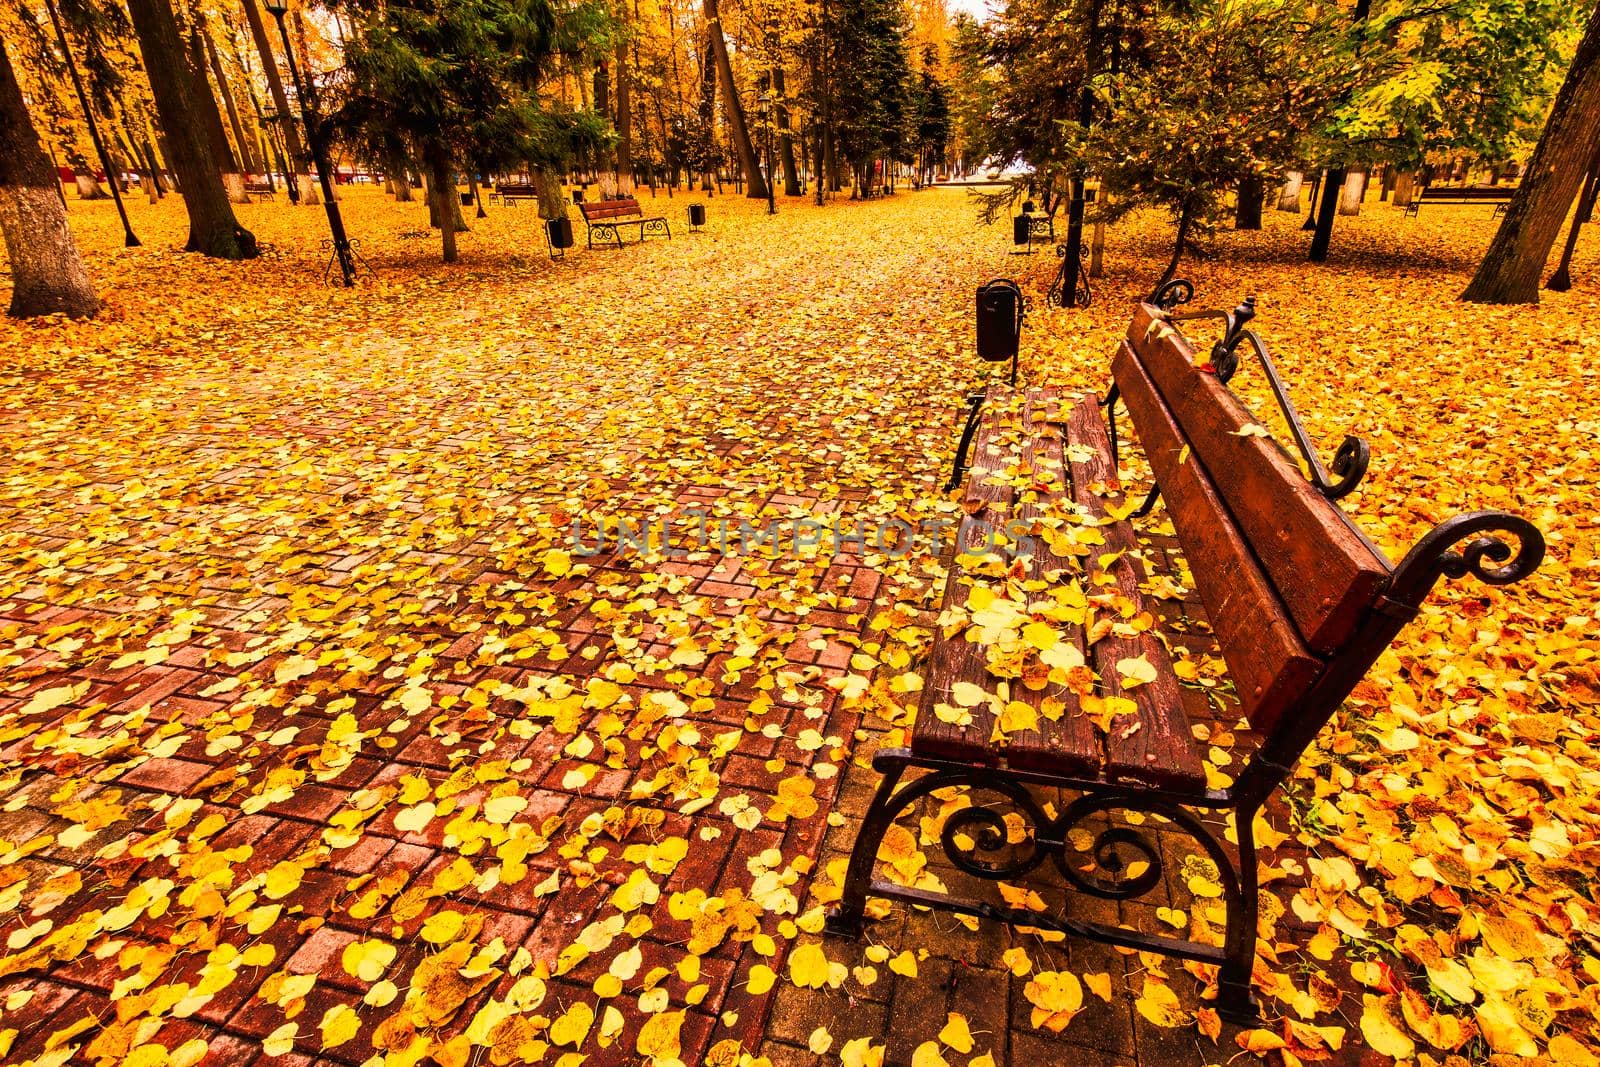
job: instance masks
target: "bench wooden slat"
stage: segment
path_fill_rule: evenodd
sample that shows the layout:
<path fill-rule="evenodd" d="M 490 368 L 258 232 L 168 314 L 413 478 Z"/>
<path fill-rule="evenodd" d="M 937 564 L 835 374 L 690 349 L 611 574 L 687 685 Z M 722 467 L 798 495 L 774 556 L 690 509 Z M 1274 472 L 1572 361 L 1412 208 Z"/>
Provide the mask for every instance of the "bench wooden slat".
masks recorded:
<path fill-rule="evenodd" d="M 974 721 L 966 727 L 939 719 L 933 708 L 938 702 L 958 706 L 953 696 L 953 685 L 965 681 L 993 693 L 998 679 L 989 676 L 983 651 L 959 633 L 947 639 L 935 640 L 925 684 L 927 692 L 918 711 L 913 731 L 912 748 L 923 754 L 993 766 L 999 763 L 1002 751 L 989 743 L 994 728 L 994 718 L 985 704 L 969 709 Z M 971 586 L 959 566 L 952 566 L 947 580 L 944 607 L 965 609 Z M 982 515 L 965 519 L 958 533 L 957 552 L 986 543 L 988 536 Z"/>
<path fill-rule="evenodd" d="M 1166 788 L 1203 789 L 1205 778 L 1169 655 L 1156 633 L 1148 631 L 1133 637 L 1108 635 L 1095 642 L 1090 651 L 1105 693 L 1131 700 L 1139 710 L 1136 721 L 1125 717 L 1114 720 L 1106 738 L 1107 776 L 1110 780 L 1134 780 Z M 1115 470 L 1111 463 L 1109 439 L 1094 398 L 1088 396 L 1073 409 L 1068 424 L 1068 444 L 1083 447 L 1069 454 L 1074 499 L 1094 516 L 1106 519 L 1108 499 L 1100 494 L 1112 489 L 1111 504 L 1120 503 Z M 1101 528 L 1106 540 L 1102 553 L 1120 553 L 1109 569 L 1122 596 L 1142 607 L 1141 574 L 1132 553 L 1138 548 L 1130 524 L 1115 521 Z M 1115 667 L 1121 660 L 1142 657 L 1155 668 L 1155 680 L 1126 690 Z M 1092 585 L 1085 590 L 1093 597 L 1099 591 Z"/>
<path fill-rule="evenodd" d="M 641 216 L 643 212 L 637 199 L 626 199 L 624 200 L 608 200 L 582 203 L 579 206 L 586 219 L 598 221 L 618 219 L 629 216 Z"/>
<path fill-rule="evenodd" d="M 1185 443 L 1170 411 L 1128 344 L 1123 344 L 1113 362 L 1113 374 L 1130 413 L 1176 529 L 1196 585 L 1248 719 L 1256 730 L 1269 733 L 1292 703 L 1305 693 L 1320 672 L 1323 664 L 1306 648 L 1286 611 L 1222 501 L 1205 468 L 1192 455 L 1184 456 Z"/>
<path fill-rule="evenodd" d="M 1257 421 L 1215 375 L 1199 369 L 1183 337 L 1172 330 L 1159 337 L 1149 331 L 1155 309 L 1143 304 L 1129 332 L 1130 343 L 1205 470 L 1309 647 L 1326 654 L 1341 646 L 1353 633 L 1388 577 L 1389 568 L 1351 527 L 1336 505 L 1317 492 L 1274 439 L 1239 434 Z"/>
<path fill-rule="evenodd" d="M 1041 690 L 1031 690 L 1019 681 L 1013 683 L 1012 694 L 1039 712 L 1038 731 L 1013 733 L 1006 744 L 1009 764 L 1025 769 L 1098 779 L 1103 761 L 1101 742 L 1092 722 L 1083 715 L 1078 696 L 1066 686 L 1051 681 Z M 1018 519 L 1032 523 L 1045 512 L 1044 502 L 1053 497 L 1068 497 L 1070 491 L 1065 469 L 1063 441 L 1057 428 L 1036 419 L 1036 394 L 1029 393 L 1024 417 L 1027 434 L 1023 459 L 1034 470 L 1034 488 L 1021 494 L 1022 500 L 1015 508 Z M 1056 555 L 1042 537 L 1034 537 L 1028 568 L 1029 579 L 1063 581 L 1078 568 L 1074 560 Z M 1083 654 L 1083 633 L 1080 627 L 1058 627 Z M 1063 705 L 1059 719 L 1051 719 L 1044 714 L 1046 700 Z"/>

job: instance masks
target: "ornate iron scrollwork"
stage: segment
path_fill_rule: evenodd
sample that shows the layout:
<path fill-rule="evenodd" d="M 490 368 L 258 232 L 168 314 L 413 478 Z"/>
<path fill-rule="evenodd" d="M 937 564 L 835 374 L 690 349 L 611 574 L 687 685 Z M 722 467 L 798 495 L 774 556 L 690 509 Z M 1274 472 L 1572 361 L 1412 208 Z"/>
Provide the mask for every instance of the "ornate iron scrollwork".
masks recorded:
<path fill-rule="evenodd" d="M 1460 578 L 1470 574 L 1491 585 L 1507 585 L 1531 575 L 1542 562 L 1546 548 L 1543 534 L 1526 519 L 1500 511 L 1481 511 L 1457 516 L 1439 524 L 1414 545 L 1394 570 L 1386 599 L 1415 611 L 1441 576 Z M 1488 534 L 1509 534 L 1518 541 L 1515 551 L 1502 539 Z M 1458 551 L 1453 547 L 1466 540 Z"/>
<path fill-rule="evenodd" d="M 1248 325 L 1256 315 L 1254 297 L 1248 297 L 1232 311 L 1202 311 L 1171 315 L 1169 321 L 1175 323 L 1213 318 L 1224 319 L 1224 336 L 1211 347 L 1210 364 L 1218 379 L 1226 384 L 1234 377 L 1239 366 L 1238 347 L 1246 343 L 1255 356 L 1309 474 L 1309 480 L 1325 498 L 1336 501 L 1352 492 L 1364 478 L 1370 462 L 1370 448 L 1364 440 L 1351 434 L 1345 437 L 1331 465 L 1332 477 L 1321 461 L 1314 443 L 1302 423 L 1285 385 L 1264 342 Z"/>
<path fill-rule="evenodd" d="M 957 868 L 970 875 L 991 880 L 1008 880 L 1022 877 L 1038 867 L 1050 855 L 1037 838 L 1037 828 L 1046 824 L 1045 816 L 1030 799 L 1008 794 L 1009 799 L 1023 817 L 1025 823 L 1036 828 L 1034 836 L 1030 837 L 1022 854 L 1008 859 L 1001 858 L 1008 849 L 1016 848 L 1011 839 L 1011 826 L 1000 812 L 990 807 L 974 805 L 959 809 L 948 816 L 941 832 L 940 843 L 946 855 Z"/>
<path fill-rule="evenodd" d="M 1085 259 L 1085 250 L 1081 248 L 1075 278 L 1071 278 L 1072 272 L 1066 262 L 1067 248 L 1066 244 L 1057 244 L 1056 253 L 1062 262 L 1046 294 L 1046 301 L 1049 306 L 1088 308 L 1092 302 L 1092 291 Z"/>
<path fill-rule="evenodd" d="M 1075 889 L 1100 898 L 1121 900 L 1140 897 L 1152 891 L 1163 878 L 1162 851 L 1146 832 L 1133 825 L 1111 825 L 1096 829 L 1086 849 L 1073 845 L 1074 831 L 1089 819 L 1118 810 L 1162 817 L 1201 846 L 1221 873 L 1225 895 L 1232 901 L 1239 893 L 1229 853 L 1206 826 L 1182 807 L 1153 797 L 1115 791 L 1087 793 L 1078 797 L 1052 820 L 1029 793 L 1012 782 L 976 771 L 960 776 L 937 775 L 933 789 L 959 784 L 975 792 L 997 793 L 1003 797 L 1004 808 L 974 802 L 949 814 L 941 831 L 940 843 L 949 861 L 964 873 L 987 880 L 1008 881 L 1023 878 L 1048 860 Z M 895 805 L 900 811 L 917 797 L 933 791 L 912 787 L 905 792 L 916 794 Z M 1021 821 L 1020 839 L 1007 815 L 1007 810 Z"/>
<path fill-rule="evenodd" d="M 641 226 L 643 234 L 658 236 L 664 234 L 670 238 L 670 228 L 665 218 L 652 218 L 643 220 Z"/>
<path fill-rule="evenodd" d="M 1151 297 L 1149 302 L 1164 310 L 1169 311 L 1192 300 L 1195 294 L 1195 289 L 1192 283 L 1184 279 L 1172 279 L 1158 287 Z"/>
<path fill-rule="evenodd" d="M 1335 478 L 1318 487 L 1329 500 L 1337 500 L 1348 494 L 1360 483 L 1368 469 L 1371 455 L 1370 447 L 1364 439 L 1353 435 L 1346 435 L 1329 468 Z"/>

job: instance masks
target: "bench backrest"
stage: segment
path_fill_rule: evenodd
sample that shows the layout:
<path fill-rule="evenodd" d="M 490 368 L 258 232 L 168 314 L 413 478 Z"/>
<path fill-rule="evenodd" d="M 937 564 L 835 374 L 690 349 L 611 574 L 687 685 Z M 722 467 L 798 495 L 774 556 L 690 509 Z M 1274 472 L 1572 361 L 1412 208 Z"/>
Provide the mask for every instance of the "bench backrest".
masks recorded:
<path fill-rule="evenodd" d="M 1160 319 L 1159 310 L 1143 304 L 1113 362 L 1113 375 L 1164 499 L 1245 712 L 1253 727 L 1268 735 L 1323 674 L 1330 659 L 1354 639 L 1388 580 L 1391 568 L 1332 502 L 1307 481 L 1297 464 L 1259 424 L 1216 374 L 1201 365 L 1183 335 Z"/>
<path fill-rule="evenodd" d="M 1491 187 L 1440 187 L 1425 187 L 1420 195 L 1424 199 L 1492 200 L 1510 199 L 1516 191 L 1515 186 Z"/>
<path fill-rule="evenodd" d="M 642 214 L 638 200 L 631 198 L 625 199 L 588 202 L 579 205 L 586 220 L 598 220 Z"/>

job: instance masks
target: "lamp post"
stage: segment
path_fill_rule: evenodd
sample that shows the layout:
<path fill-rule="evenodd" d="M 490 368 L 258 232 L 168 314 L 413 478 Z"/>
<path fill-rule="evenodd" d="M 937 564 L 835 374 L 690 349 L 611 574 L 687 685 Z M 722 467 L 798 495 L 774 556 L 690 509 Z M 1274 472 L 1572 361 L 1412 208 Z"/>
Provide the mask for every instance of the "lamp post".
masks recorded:
<path fill-rule="evenodd" d="M 764 129 L 767 197 L 769 215 L 776 214 L 774 184 L 774 178 L 772 104 L 772 97 L 763 91 L 758 98 L 758 112 L 761 117 Z"/>
<path fill-rule="evenodd" d="M 125 247 L 139 247 L 141 243 L 132 230 L 121 196 L 117 173 L 99 132 L 94 114 L 80 77 L 54 0 L 46 0 L 46 5 L 79 101 L 84 113 L 91 139 L 111 187 L 112 194 L 121 222 L 125 228 Z"/>
<path fill-rule="evenodd" d="M 326 144 L 313 121 L 312 106 L 304 88 L 284 20 L 288 10 L 288 0 L 264 0 L 266 8 L 276 20 L 283 43 L 295 91 L 301 105 L 302 116 L 312 157 L 317 167 L 336 258 L 346 287 L 352 287 L 355 282 L 356 270 L 355 259 L 343 224 L 339 206 L 334 196 Z"/>

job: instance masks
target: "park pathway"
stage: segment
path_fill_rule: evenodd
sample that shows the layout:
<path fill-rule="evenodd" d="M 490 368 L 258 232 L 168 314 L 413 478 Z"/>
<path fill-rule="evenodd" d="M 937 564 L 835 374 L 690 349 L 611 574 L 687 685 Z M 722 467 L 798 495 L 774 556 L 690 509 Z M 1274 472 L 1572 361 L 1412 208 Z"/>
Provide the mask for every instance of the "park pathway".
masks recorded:
<path fill-rule="evenodd" d="M 1433 998 L 1418 945 L 1476 964 L 1488 930 L 1536 931 L 1546 947 L 1593 922 L 1582 857 L 1592 851 L 1596 565 L 1594 434 L 1594 293 L 1549 294 L 1536 312 L 1455 303 L 1493 223 L 1466 211 L 1408 220 L 1386 205 L 1343 220 L 1336 263 L 1308 270 L 1297 218 L 1271 213 L 1262 233 L 1216 233 L 1208 257 L 1186 264 L 1206 307 L 1259 295 L 1263 330 L 1317 441 L 1366 436 L 1375 462 L 1349 506 L 1392 558 L 1448 514 L 1495 506 L 1529 515 L 1552 544 L 1538 577 L 1512 590 L 1455 585 L 1405 634 L 1307 756 L 1288 796 L 1301 818 L 1274 806 L 1263 905 L 1274 960 L 1257 967 L 1269 1030 L 1209 1034 L 1199 979 L 1174 962 L 897 908 L 855 945 L 817 934 L 872 786 L 871 753 L 904 730 L 944 579 L 935 536 L 879 545 L 878 529 L 947 529 L 958 513 L 941 492 L 964 396 L 984 375 L 971 352 L 973 287 L 996 275 L 1020 276 L 1032 296 L 1022 367 L 1029 384 L 1095 388 L 1130 309 L 1166 256 L 1170 220 L 1142 214 L 1117 225 L 1090 310 L 1045 309 L 1039 299 L 1054 256 L 1013 257 L 1004 227 L 977 227 L 964 190 L 937 190 L 827 208 L 714 198 L 706 232 L 549 262 L 533 211 L 498 208 L 461 238 L 462 263 L 444 268 L 417 234 L 425 209 L 350 187 L 344 209 L 378 276 L 353 293 L 319 289 L 321 216 L 279 204 L 240 205 L 241 220 L 277 252 L 245 264 L 185 255 L 181 204 L 130 204 L 144 246 L 126 250 L 111 205 L 72 201 L 73 227 L 108 307 L 95 322 L 0 323 L 0 992 L 0 1060 L 7 1064 L 740 1064 L 1210 1064 L 1259 1061 L 1239 1043 L 1326 1064 L 1386 1063 L 1414 1044 L 1417 1062 L 1526 1064 L 1504 995 L 1530 996 L 1520 1026 L 1543 1027 L 1532 963 L 1501 961 L 1476 1004 Z M 1166 854 L 1159 907 L 1125 901 L 1115 917 L 1155 930 L 1205 915 L 1206 874 Z M 950 874 L 933 844 L 898 854 L 902 877 Z M 1572 952 L 1535 958 L 1576 995 L 1586 981 Z M 1452 875 L 1423 900 L 1405 846 Z M 1570 999 L 1536 1047 L 1583 1025 Z M 686 198 L 644 197 L 646 209 L 680 219 Z M 1259 375 L 1233 383 L 1260 402 Z"/>
<path fill-rule="evenodd" d="M 489 1048 L 492 1062 L 581 1050 L 593 1065 L 760 1047 L 772 992 L 761 976 L 819 916 L 807 889 L 880 656 L 907 670 L 903 637 L 939 575 L 935 549 L 794 544 L 796 526 L 950 517 L 936 490 L 962 393 L 977 372 L 966 353 L 972 287 L 1005 262 L 997 231 L 976 230 L 958 193 L 932 192 L 886 202 L 760 215 L 744 202 L 716 200 L 709 231 L 395 299 L 389 293 L 335 333 L 238 334 L 227 319 L 133 349 L 97 368 L 24 378 L 0 414 L 0 433 L 19 443 L 0 470 L 0 876 L 7 1061 L 187 1062 L 204 1045 L 213 1063 L 467 1060 Z M 735 544 L 575 554 L 573 522 L 667 522 L 685 538 L 701 512 Z M 744 550 L 739 525 L 781 537 Z"/>

